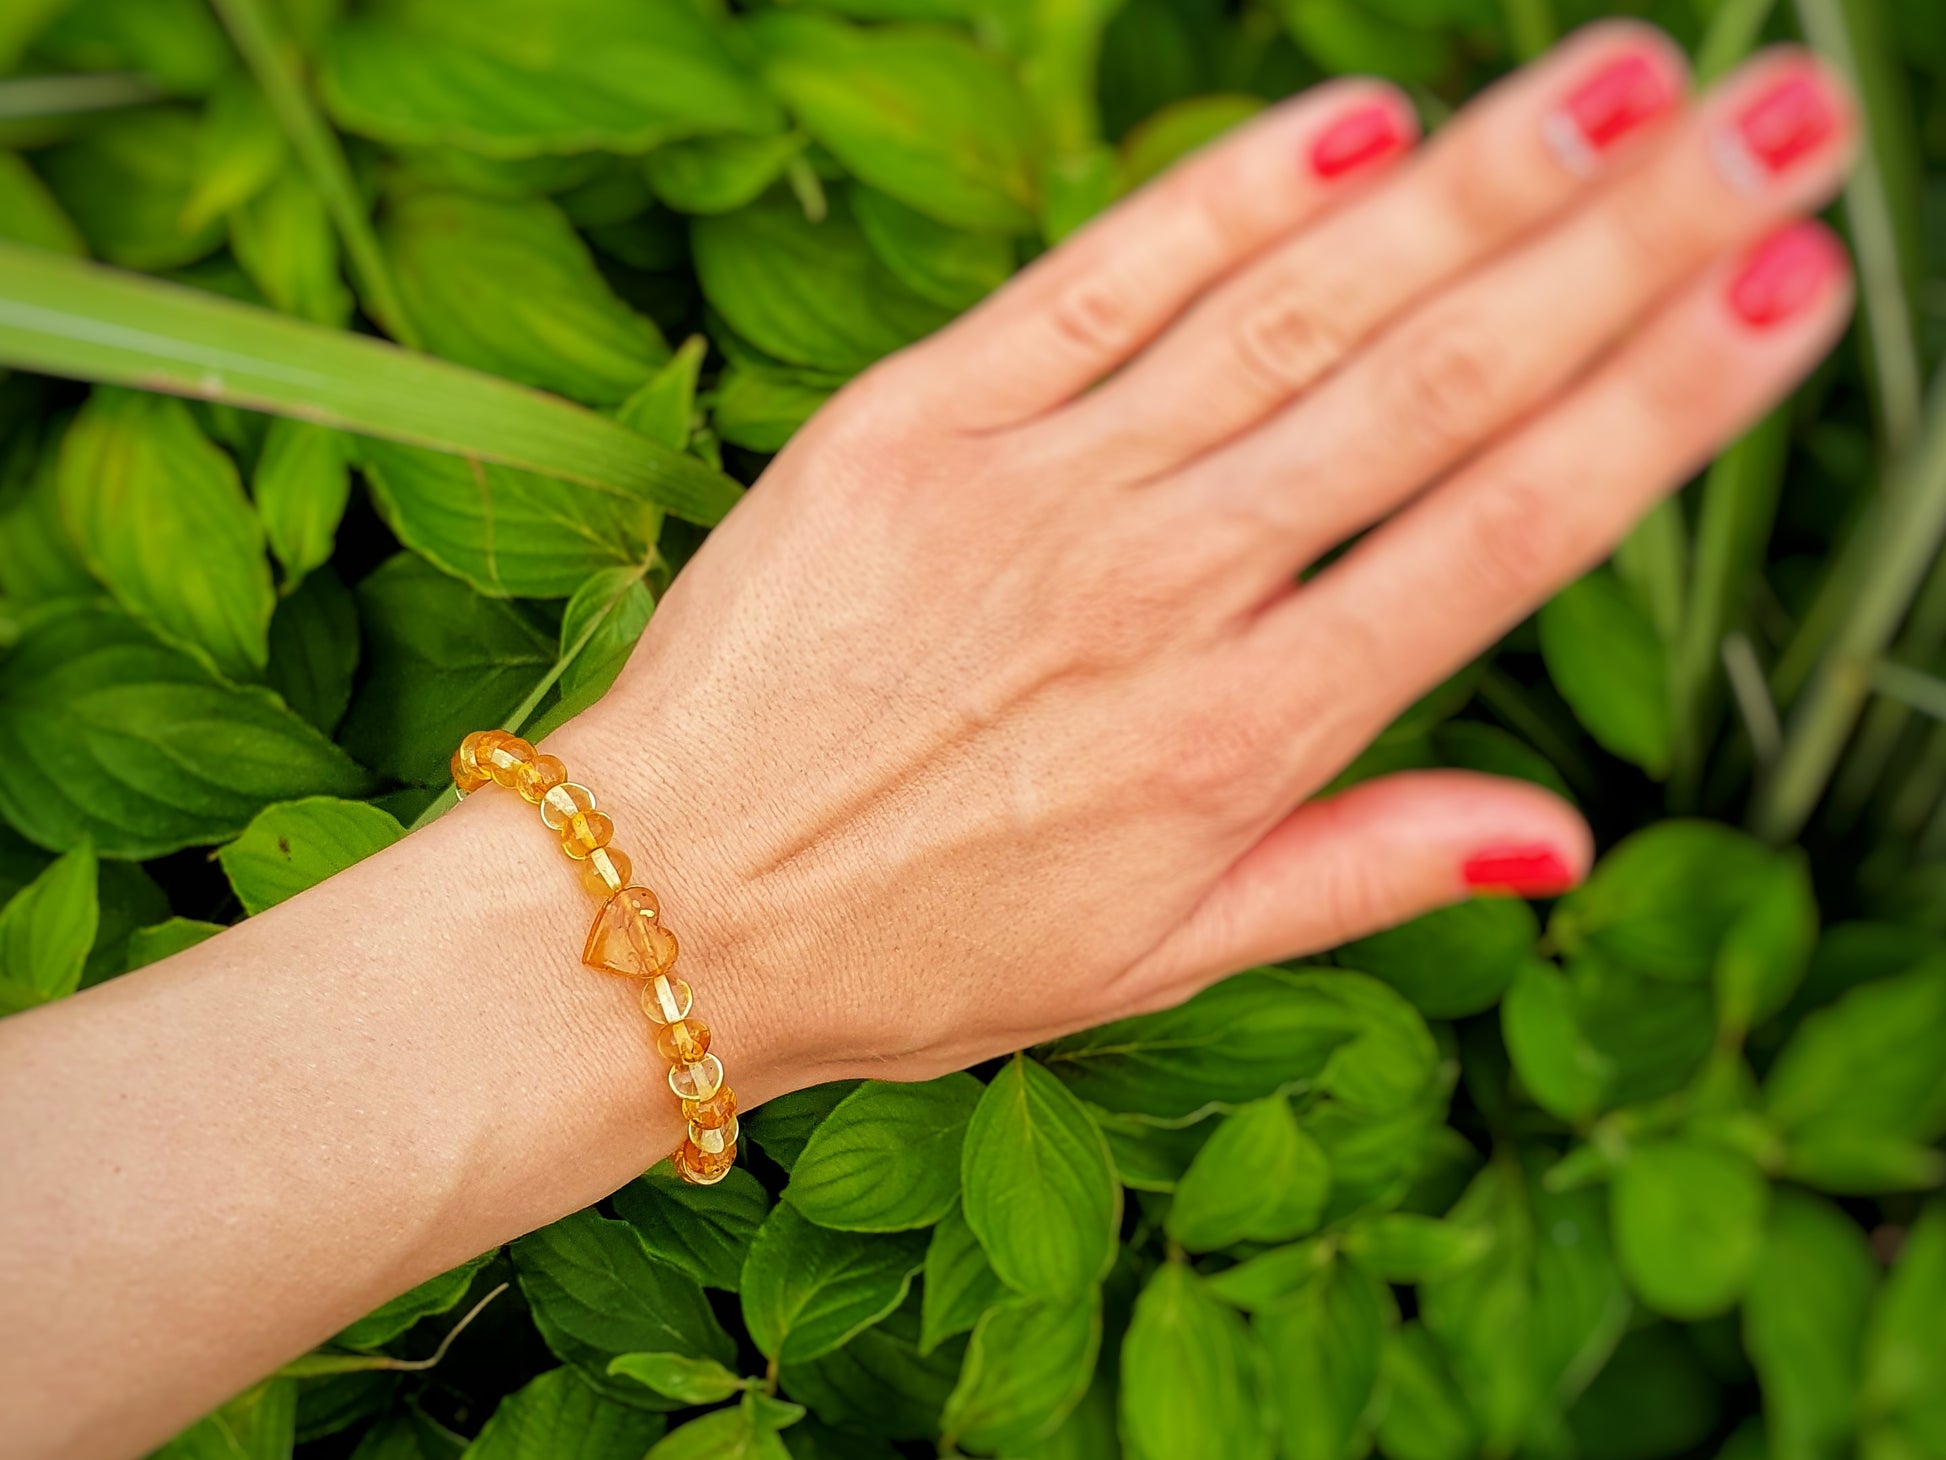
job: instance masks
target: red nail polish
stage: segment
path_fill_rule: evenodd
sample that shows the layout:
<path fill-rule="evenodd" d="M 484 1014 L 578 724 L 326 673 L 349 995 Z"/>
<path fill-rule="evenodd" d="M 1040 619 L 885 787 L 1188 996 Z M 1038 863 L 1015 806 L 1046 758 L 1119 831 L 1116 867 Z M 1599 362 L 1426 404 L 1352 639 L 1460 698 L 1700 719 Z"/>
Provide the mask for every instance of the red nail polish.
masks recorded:
<path fill-rule="evenodd" d="M 1406 124 L 1394 106 L 1374 102 L 1351 111 L 1327 127 L 1314 141 L 1310 155 L 1311 167 L 1321 178 L 1332 179 L 1400 150 L 1411 139 Z"/>
<path fill-rule="evenodd" d="M 1602 152 L 1652 119 L 1669 111 L 1678 99 L 1678 87 L 1668 68 L 1640 52 L 1615 58 L 1568 95 L 1563 101 L 1559 115 L 1573 130 L 1573 138 L 1560 137 L 1556 141 L 1572 152 Z"/>
<path fill-rule="evenodd" d="M 1747 257 L 1728 289 L 1728 301 L 1733 311 L 1749 325 L 1764 329 L 1798 314 L 1816 300 L 1848 268 L 1844 249 L 1827 229 L 1807 221 L 1790 226 L 1758 245 Z"/>
<path fill-rule="evenodd" d="M 1552 847 L 1498 847 L 1468 857 L 1462 867 L 1462 876 L 1467 886 L 1481 893 L 1531 897 L 1552 896 L 1568 890 L 1577 879 L 1566 860 Z"/>
<path fill-rule="evenodd" d="M 1772 175 L 1779 174 L 1829 141 L 1838 131 L 1839 111 L 1821 76 L 1807 67 L 1781 77 L 1736 117 L 1735 128 L 1745 152 Z"/>

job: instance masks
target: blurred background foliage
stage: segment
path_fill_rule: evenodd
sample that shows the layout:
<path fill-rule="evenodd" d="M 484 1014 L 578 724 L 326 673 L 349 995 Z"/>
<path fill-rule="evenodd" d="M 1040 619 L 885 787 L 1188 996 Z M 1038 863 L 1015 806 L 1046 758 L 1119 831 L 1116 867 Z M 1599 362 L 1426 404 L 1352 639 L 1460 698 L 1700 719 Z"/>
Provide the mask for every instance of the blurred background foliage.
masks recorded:
<path fill-rule="evenodd" d="M 0 10 L 0 364 L 0 854 L 0 1008 L 26 1008 L 164 957 L 384 846 L 439 805 L 447 755 L 464 730 L 496 720 L 538 736 L 606 687 L 673 573 L 798 425 L 853 373 L 949 319 L 1122 193 L 1271 101 L 1342 71 L 1396 78 L 1435 127 L 1479 88 L 1583 21 L 1626 11 L 1666 27 L 1712 78 L 1766 40 L 1806 38 L 1855 76 L 1870 123 L 1866 156 L 1837 213 L 1861 270 L 1859 324 L 1817 376 L 1580 582 L 1397 723 L 1342 778 L 1439 763 L 1533 778 L 1576 800 L 1609 847 L 1590 883 L 1552 906 L 1476 901 L 1297 966 L 1240 974 L 1185 1005 L 920 1086 L 833 1085 L 777 1101 L 747 1120 L 749 1166 L 708 1191 L 651 1171 L 612 1198 L 391 1302 L 174 1441 L 170 1456 L 822 1460 L 965 1453 L 1025 1460 L 1461 1460 L 1465 1457 L 1946 1457 L 1946 968 L 1946 390 L 1926 391 L 1946 343 L 1946 6 L 1938 0 L 1681 0 L 848 0 L 727 7 L 705 0 L 9 0 Z"/>

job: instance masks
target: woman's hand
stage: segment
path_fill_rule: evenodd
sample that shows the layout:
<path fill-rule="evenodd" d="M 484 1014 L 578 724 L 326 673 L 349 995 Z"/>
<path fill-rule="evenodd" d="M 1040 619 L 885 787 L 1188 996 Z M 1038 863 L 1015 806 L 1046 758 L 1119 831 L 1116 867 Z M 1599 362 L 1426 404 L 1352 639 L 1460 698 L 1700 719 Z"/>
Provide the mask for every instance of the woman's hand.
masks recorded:
<path fill-rule="evenodd" d="M 1674 50 L 1652 30 L 1606 23 L 1495 89 L 1419 150 L 1406 100 L 1375 82 L 1334 82 L 1273 110 L 1119 206 L 950 329 L 872 370 L 811 422 L 676 581 L 615 692 L 555 740 L 575 763 L 601 767 L 621 817 L 656 829 L 636 863 L 661 891 L 745 1102 L 841 1074 L 918 1079 L 1078 1027 L 1176 1002 L 1229 970 L 1332 945 L 1490 886 L 1529 894 L 1560 890 L 1587 866 L 1590 839 L 1573 810 L 1533 786 L 1454 772 L 1398 774 L 1308 802 L 1392 717 L 1608 551 L 1641 512 L 1793 387 L 1843 327 L 1850 295 L 1840 246 L 1802 216 L 1836 189 L 1851 137 L 1850 107 L 1833 79 L 1802 53 L 1769 53 L 1691 104 Z"/>

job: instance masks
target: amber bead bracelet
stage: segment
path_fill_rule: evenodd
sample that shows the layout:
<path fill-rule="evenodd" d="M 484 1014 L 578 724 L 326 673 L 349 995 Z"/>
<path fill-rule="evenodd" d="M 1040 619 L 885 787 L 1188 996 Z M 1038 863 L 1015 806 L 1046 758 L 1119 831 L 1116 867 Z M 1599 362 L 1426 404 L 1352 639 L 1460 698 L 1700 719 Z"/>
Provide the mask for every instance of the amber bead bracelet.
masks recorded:
<path fill-rule="evenodd" d="M 721 1181 L 734 1163 L 739 1130 L 734 1093 L 724 1082 L 721 1061 L 709 1051 L 709 1028 L 691 1015 L 692 990 L 673 970 L 679 953 L 676 937 L 661 924 L 658 898 L 649 888 L 630 883 L 631 865 L 628 856 L 610 844 L 615 827 L 585 786 L 569 781 L 563 761 L 504 731 L 488 730 L 468 734 L 451 760 L 453 780 L 462 797 L 492 782 L 514 790 L 537 807 L 543 824 L 558 836 L 563 852 L 580 865 L 583 884 L 601 903 L 582 952 L 583 963 L 598 971 L 642 980 L 640 1005 L 656 1029 L 655 1047 L 672 1064 L 667 1078 L 688 1122 L 687 1135 L 673 1158 L 677 1173 L 689 1182 L 706 1185 Z"/>

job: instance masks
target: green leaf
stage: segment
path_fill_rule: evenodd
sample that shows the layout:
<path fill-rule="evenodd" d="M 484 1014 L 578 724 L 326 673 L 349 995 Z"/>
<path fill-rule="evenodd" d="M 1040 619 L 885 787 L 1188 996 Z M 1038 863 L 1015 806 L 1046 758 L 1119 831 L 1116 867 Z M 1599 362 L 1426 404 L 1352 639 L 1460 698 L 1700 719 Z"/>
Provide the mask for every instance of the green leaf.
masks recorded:
<path fill-rule="evenodd" d="M 808 1087 L 765 1102 L 742 1123 L 744 1130 L 768 1156 L 788 1172 L 793 1169 L 817 1125 L 859 1085 L 860 1081 L 837 1081 Z"/>
<path fill-rule="evenodd" d="M 1499 776 L 1530 781 L 1569 801 L 1574 799 L 1561 775 L 1551 762 L 1523 740 L 1497 726 L 1456 719 L 1437 726 L 1430 737 L 1439 762 L 1445 765 Z"/>
<path fill-rule="evenodd" d="M 641 1460 L 643 1452 L 663 1431 L 663 1418 L 604 1398 L 581 1381 L 570 1367 L 546 1371 L 501 1401 L 477 1437 L 464 1451 L 464 1460 Z"/>
<path fill-rule="evenodd" d="M 831 212 L 819 223 L 808 222 L 794 201 L 774 194 L 735 212 L 693 219 L 691 233 L 697 279 L 709 303 L 737 333 L 776 360 L 848 377 L 945 323 L 950 314 L 905 288 L 871 251 L 842 193 L 833 193 Z"/>
<path fill-rule="evenodd" d="M 643 569 L 639 566 L 597 570 L 576 589 L 563 614 L 559 652 L 565 666 L 558 682 L 560 699 L 548 718 L 563 721 L 596 702 L 613 684 L 647 626 L 654 609 L 654 599 L 643 580 Z"/>
<path fill-rule="evenodd" d="M 1114 1258 L 1121 1203 L 1105 1141 L 1079 1101 L 1039 1064 L 1017 1055 L 998 1071 L 982 1096 L 967 1131 L 963 1156 L 963 1211 L 999 1276 L 1017 1292 L 1052 1297 L 1079 1295 L 1104 1278 Z"/>
<path fill-rule="evenodd" d="M 739 1287 L 746 1254 L 769 1209 L 770 1197 L 756 1178 L 739 1165 L 720 1182 L 702 1187 L 682 1180 L 663 1162 L 613 1195 L 614 1210 L 635 1228 L 651 1254 L 704 1285 L 734 1291 Z"/>
<path fill-rule="evenodd" d="M 1498 1002 L 1532 951 L 1539 929 L 1532 907 L 1522 899 L 1477 898 L 1428 913 L 1389 930 L 1342 946 L 1338 956 L 1344 965 L 1375 976 L 1401 993 L 1429 1018 L 1455 1018 L 1481 1012 Z"/>
<path fill-rule="evenodd" d="M 1634 834 L 1601 859 L 1587 881 L 1558 902 L 1548 932 L 1566 952 L 1593 950 L 1619 970 L 1678 981 L 1696 981 L 1708 977 L 1725 935 L 1774 876 L 1775 855 L 1749 836 L 1715 823 L 1671 819 Z"/>
<path fill-rule="evenodd" d="M 315 569 L 329 561 L 350 493 L 350 441 L 342 432 L 291 418 L 272 421 L 251 480 L 252 493 L 269 547 L 284 569 L 286 593 Z"/>
<path fill-rule="evenodd" d="M 351 315 L 353 300 L 339 270 L 339 243 L 324 198 L 310 180 L 295 170 L 286 170 L 272 184 L 229 215 L 230 248 L 242 268 L 270 304 L 282 312 L 325 326 L 343 327 Z"/>
<path fill-rule="evenodd" d="M 753 1341 L 766 1356 L 781 1362 L 804 1363 L 840 1346 L 897 1308 L 923 1261 L 925 1241 L 916 1234 L 862 1236 L 818 1227 L 785 1202 L 776 1205 L 751 1244 L 741 1278 L 742 1311 Z"/>
<path fill-rule="evenodd" d="M 662 506 L 694 522 L 715 523 L 734 505 L 742 490 L 717 470 L 565 401 L 367 337 L 322 328 L 200 290 L 124 274 L 41 250 L 0 243 L 0 364 L 231 403 L 554 476 L 609 495 Z"/>
<path fill-rule="evenodd" d="M 97 390 L 66 433 L 61 455 L 59 496 L 66 525 L 90 568 L 129 612 L 163 639 L 207 661 L 217 672 L 234 679 L 253 679 L 266 665 L 269 621 L 275 602 L 259 521 L 251 511 L 230 458 L 204 436 L 186 405 L 166 397 L 106 388 Z"/>
<path fill-rule="evenodd" d="M 1162 174 L 1176 163 L 1263 110 L 1265 105 L 1262 97 L 1237 94 L 1218 94 L 1186 98 L 1156 112 L 1127 135 L 1121 143 L 1119 169 L 1123 189 L 1130 192 Z"/>
<path fill-rule="evenodd" d="M 967 309 L 1005 282 L 1015 269 L 1015 251 L 1011 240 L 1002 235 L 962 231 L 939 222 L 886 193 L 858 185 L 849 194 L 855 218 L 874 253 L 909 290 L 943 308 L 955 311 Z"/>
<path fill-rule="evenodd" d="M 10 1012 L 63 997 L 77 988 L 98 928 L 97 860 L 93 849 L 85 840 L 49 866 L 0 907 L 0 1012 Z"/>
<path fill-rule="evenodd" d="M 656 196 L 669 207 L 688 214 L 712 214 L 732 211 L 755 201 L 803 150 L 807 139 L 801 133 L 791 132 L 768 136 L 720 136 L 673 143 L 650 153 L 644 162 L 645 174 Z"/>
<path fill-rule="evenodd" d="M 1692 1345 L 1683 1341 L 1681 1330 L 1669 1325 L 1656 1325 L 1629 1333 L 1566 1419 L 1582 1455 L 1677 1455 L 1706 1450 L 1706 1443 L 1719 1426 L 1723 1407 L 1717 1377 L 1708 1370 Z M 1726 1452 L 1713 1452 L 1722 1460 Z"/>
<path fill-rule="evenodd" d="M 1608 569 L 1602 568 L 1565 587 L 1541 609 L 1538 620 L 1542 652 L 1553 683 L 1589 733 L 1608 750 L 1659 778 L 1669 772 L 1673 732 L 1667 653 L 1653 625 Z"/>
<path fill-rule="evenodd" d="M 671 448 L 681 449 L 687 446 L 695 416 L 698 378 L 709 348 L 706 337 L 692 334 L 650 380 L 639 387 L 617 410 L 617 421 Z"/>
<path fill-rule="evenodd" d="M 186 95 L 198 95 L 211 89 L 232 63 L 220 30 L 199 0 L 69 0 L 35 40 L 35 55 L 40 61 L 77 70 L 140 71 L 167 88 Z"/>
<path fill-rule="evenodd" d="M 1935 959 L 1902 976 L 1865 984 L 1805 1019 L 1773 1064 L 1764 1087 L 1764 1103 L 1772 1123 L 1794 1138 L 1826 1130 L 1871 1131 L 1925 1143 L 1946 1132 L 1946 1068 L 1938 1054 L 1946 1045 L 1946 960 Z"/>
<path fill-rule="evenodd" d="M 1946 1185 L 1946 1152 L 1893 1135 L 1834 1122 L 1821 1122 L 1788 1138 L 1781 1174 L 1794 1181 L 1830 1193 L 1842 1195 L 1870 1195 L 1906 1191 L 1919 1191 Z"/>
<path fill-rule="evenodd" d="M 1110 1110 L 1184 1123 L 1209 1111 L 1308 1086 L 1322 1073 L 1334 1050 L 1354 1037 L 1362 1026 L 1355 1015 L 1317 983 L 1293 984 L 1272 970 L 1257 970 L 1222 981 L 1174 1009 L 1117 1021 L 1053 1041 L 1037 1050 L 1039 1060 L 1081 1098 Z"/>
<path fill-rule="evenodd" d="M 789 1460 L 789 1453 L 776 1433 L 755 1423 L 748 1411 L 740 1407 L 716 1411 L 693 1420 L 673 1431 L 650 1451 L 645 1460 Z"/>
<path fill-rule="evenodd" d="M 951 226 L 1019 233 L 1034 227 L 1037 190 L 1033 164 L 1033 132 L 1024 101 L 1005 68 L 962 36 L 941 30 L 897 27 L 862 29 L 820 14 L 773 10 L 754 17 L 747 28 L 763 60 L 765 79 L 808 132 L 862 181 Z"/>
<path fill-rule="evenodd" d="M 923 1267 L 920 1351 L 928 1354 L 948 1337 L 971 1330 L 984 1312 L 1008 1295 L 1008 1290 L 994 1271 L 957 1201 L 932 1232 Z"/>
<path fill-rule="evenodd" d="M 593 150 L 638 152 L 677 138 L 721 132 L 771 133 L 782 125 L 776 106 L 731 56 L 719 23 L 681 0 L 646 0 L 621 6 L 606 0 L 557 0 L 541 8 L 516 0 L 484 0 L 456 7 L 439 0 L 385 0 L 334 30 L 320 81 L 328 108 L 345 129 L 394 144 L 450 144 L 491 157 L 516 158 Z"/>
<path fill-rule="evenodd" d="M 87 245 L 80 232 L 63 211 L 38 175 L 15 153 L 0 150 L 0 239 L 74 255 L 86 254 Z"/>
<path fill-rule="evenodd" d="M 358 795 L 369 788 L 367 774 L 264 690 L 222 685 L 194 661 L 153 641 L 137 624 L 104 606 L 82 603 L 38 617 L 11 652 L 0 686 L 0 812 L 42 846 L 66 848 L 88 836 L 102 855 L 140 859 L 231 838 L 264 805 L 311 794 Z"/>
<path fill-rule="evenodd" d="M 240 836 L 217 854 L 231 885 L 248 914 L 255 915 L 319 883 L 393 844 L 404 832 L 398 821 L 383 809 L 365 803 L 329 797 L 314 797 L 268 806 L 253 818 Z"/>
<path fill-rule="evenodd" d="M 128 971 L 157 962 L 193 947 L 224 930 L 224 925 L 180 917 L 172 917 L 162 922 L 135 930 L 126 941 L 124 958 Z"/>
<path fill-rule="evenodd" d="M 268 684 L 289 707 L 326 735 L 335 730 L 350 703 L 361 644 L 356 601 L 328 564 L 313 571 L 279 603 L 270 623 Z"/>
<path fill-rule="evenodd" d="M 357 451 L 374 504 L 402 543 L 483 594 L 495 597 L 568 597 L 593 574 L 610 568 L 639 568 L 660 533 L 660 513 L 648 502 L 587 492 L 568 483 L 528 472 L 392 443 L 361 442 Z"/>
<path fill-rule="evenodd" d="M 1195 1272 L 1181 1262 L 1166 1262 L 1151 1276 L 1138 1297 L 1121 1352 L 1121 1411 L 1123 1436 L 1133 1454 L 1145 1460 L 1269 1460 L 1273 1417 L 1265 1405 L 1267 1376 L 1263 1350 L 1238 1315 L 1218 1302 Z"/>
<path fill-rule="evenodd" d="M 446 358 L 590 404 L 618 405 L 669 359 L 669 349 L 653 322 L 635 313 L 613 293 L 565 215 L 547 200 L 495 200 L 433 190 L 409 190 L 391 197 L 381 223 L 380 239 L 399 283 L 405 307 L 432 351 Z M 518 289 L 505 289 L 506 280 L 519 280 Z M 479 307 L 489 297 L 495 307 Z"/>
<path fill-rule="evenodd" d="M 1264 1250 L 1207 1278 L 1208 1290 L 1222 1301 L 1247 1312 L 1263 1314 L 1301 1300 L 1304 1294 L 1330 1271 L 1336 1258 L 1336 1244 L 1329 1238 L 1316 1238 Z"/>
<path fill-rule="evenodd" d="M 1842 1212 L 1819 1199 L 1787 1188 L 1776 1193 L 1764 1248 L 1752 1272 L 1744 1302 L 1743 1337 L 1761 1387 L 1770 1455 L 1776 1460 L 1833 1460 L 1848 1453 L 1859 1419 L 1859 1380 L 1865 1331 L 1879 1268 L 1862 1231 Z"/>
<path fill-rule="evenodd" d="M 1129 1189 L 1172 1193 L 1217 1123 L 1211 1119 L 1180 1127 L 1159 1125 L 1147 1118 L 1113 1113 L 1089 1106 L 1089 1113 L 1107 1140 L 1118 1181 Z"/>
<path fill-rule="evenodd" d="M 941 1219 L 959 1200 L 962 1150 L 967 1127 L 984 1089 L 971 1075 L 956 1073 L 918 1084 L 867 1081 L 840 1103 L 813 1133 L 795 1165 L 783 1197 L 810 1220 L 824 1226 L 860 1232 L 889 1232 L 929 1226 Z"/>
<path fill-rule="evenodd" d="M 1518 972 L 1501 1007 L 1501 1030 L 1512 1064 L 1527 1092 L 1547 1111 L 1569 1122 L 1581 1122 L 1599 1109 L 1611 1074 L 1611 1064 L 1582 1029 L 1574 986 L 1551 965 L 1536 959 L 1526 963 Z"/>
<path fill-rule="evenodd" d="M 500 723 L 554 661 L 554 644 L 511 604 L 482 597 L 409 554 L 396 555 L 360 583 L 357 594 L 366 640 L 367 675 L 344 725 L 343 740 L 358 756 L 394 778 L 424 786 L 444 783 L 452 753 L 468 730 Z"/>
<path fill-rule="evenodd" d="M 1223 1118 L 1179 1182 L 1165 1223 L 1170 1236 L 1190 1251 L 1212 1251 L 1244 1241 L 1281 1242 L 1306 1234 L 1318 1225 L 1329 1193 L 1331 1172 L 1323 1151 L 1300 1128 L 1286 1098 L 1278 1096 L 1241 1107 Z"/>
<path fill-rule="evenodd" d="M 1337 1460 L 1349 1452 L 1372 1404 L 1386 1333 L 1397 1321 L 1397 1306 L 1385 1284 L 1353 1265 L 1338 1264 L 1295 1293 L 1289 1301 L 1259 1314 L 1255 1326 L 1268 1358 L 1272 1392 L 1292 1397 L 1278 1407 L 1283 1460 Z"/>
<path fill-rule="evenodd" d="M 1102 1313 L 1098 1292 L 1083 1299 L 1014 1298 L 987 1309 L 972 1332 L 957 1385 L 947 1399 L 941 1423 L 947 1437 L 975 1449 L 1009 1453 L 1012 1447 L 1045 1437 L 1061 1424 L 1089 1388 L 1102 1338 Z"/>
<path fill-rule="evenodd" d="M 585 1377 L 606 1376 L 608 1361 L 624 1353 L 671 1352 L 733 1364 L 735 1346 L 717 1322 L 700 1287 L 680 1272 L 655 1260 L 632 1226 L 583 1210 L 519 1239 L 510 1249 L 522 1289 L 548 1346 L 574 1363 Z M 642 1387 L 631 1382 L 617 1387 L 640 1396 Z"/>
<path fill-rule="evenodd" d="M 1350 971 L 1280 972 L 1273 975 L 1294 989 L 1318 991 L 1337 1001 L 1359 1020 L 1358 1036 L 1334 1049 L 1316 1084 L 1341 1106 L 1367 1113 L 1392 1113 L 1420 1105 L 1433 1087 L 1439 1066 L 1439 1051 L 1423 1018 L 1402 995 L 1378 980 Z"/>
<path fill-rule="evenodd" d="M 822 1420 L 847 1429 L 847 1448 L 841 1451 L 842 1460 L 851 1460 L 869 1448 L 850 1439 L 850 1431 L 905 1440 L 937 1438 L 940 1412 L 961 1367 L 965 1340 L 953 1339 L 928 1355 L 919 1354 L 917 1304 L 911 1300 L 883 1321 L 862 1331 L 842 1347 L 806 1364 L 785 1364 L 780 1371 L 784 1391 L 811 1406 Z M 793 1443 L 799 1435 L 796 1429 L 789 1432 Z"/>
<path fill-rule="evenodd" d="M 385 1303 L 340 1332 L 333 1341 L 338 1346 L 355 1349 L 376 1349 L 403 1335 L 421 1319 L 449 1312 L 465 1298 L 476 1274 L 500 1253 L 496 1247 L 454 1268 L 437 1275 Z"/>
<path fill-rule="evenodd" d="M 1374 1215 L 1351 1226 L 1344 1234 L 1342 1250 L 1366 1269 L 1390 1283 L 1418 1283 L 1427 1279 L 1451 1275 L 1484 1255 L 1491 1241 L 1488 1234 L 1477 1228 L 1470 1228 L 1415 1213 L 1397 1212 Z"/>
<path fill-rule="evenodd" d="M 291 1455 L 294 1439 L 299 1385 L 291 1379 L 271 1379 L 259 1384 L 232 1399 L 155 1451 L 152 1460 L 286 1460 Z"/>
<path fill-rule="evenodd" d="M 776 452 L 833 394 L 831 387 L 809 384 L 782 370 L 768 370 L 750 361 L 735 361 L 719 376 L 711 395 L 712 425 L 725 442 L 758 452 Z"/>
<path fill-rule="evenodd" d="M 41 154 L 38 168 L 64 211 L 77 224 L 95 255 L 123 267 L 162 271 L 188 264 L 216 250 L 223 238 L 220 218 L 193 229 L 184 227 L 185 208 L 190 198 L 198 124 L 195 113 L 180 107 L 156 107 L 115 115 L 95 125 L 78 138 Z"/>
<path fill-rule="evenodd" d="M 252 198 L 271 183 L 288 159 L 287 144 L 263 93 L 246 71 L 236 70 L 225 77 L 212 94 L 198 125 L 189 192 L 179 223 L 186 232 L 201 230 Z"/>
<path fill-rule="evenodd" d="M 1744 1154 L 1695 1140 L 1678 1138 L 1634 1146 L 1611 1188 L 1611 1210 L 1618 1257 L 1630 1284 L 1647 1305 L 1669 1317 L 1692 1321 L 1726 1311 L 1737 1302 L 1761 1248 L 1770 1192 L 1763 1175 Z"/>
<path fill-rule="evenodd" d="M 634 1379 L 665 1396 L 694 1406 L 719 1403 L 747 1387 L 751 1382 L 713 1360 L 692 1358 L 672 1353 L 631 1353 L 615 1358 L 608 1367 L 608 1373 Z"/>
<path fill-rule="evenodd" d="M 1899 1255 L 1873 1306 L 1865 1338 L 1862 1402 L 1872 1428 L 1888 1435 L 1887 1453 L 1896 1454 L 1901 1443 L 1914 1455 L 1937 1453 L 1942 1439 L 1946 1439 L 1946 1350 L 1938 1341 L 1939 1314 L 1946 1311 L 1946 1204 L 1935 1201 L 1908 1228 Z M 1875 1453 L 1868 1440 L 1865 1454 Z"/>
<path fill-rule="evenodd" d="M 1818 936 L 1818 910 L 1809 870 L 1801 853 L 1779 858 L 1756 893 L 1724 934 L 1712 972 L 1719 1022 L 1725 1030 L 1738 1034 L 1781 1010 L 1802 979 Z"/>
<path fill-rule="evenodd" d="M 1434 1341 L 1421 1324 L 1409 1321 L 1389 1336 L 1383 1349 L 1381 1374 L 1388 1398 L 1376 1428 L 1381 1452 L 1392 1460 L 1469 1460 L 1480 1451 L 1476 1424 Z"/>

